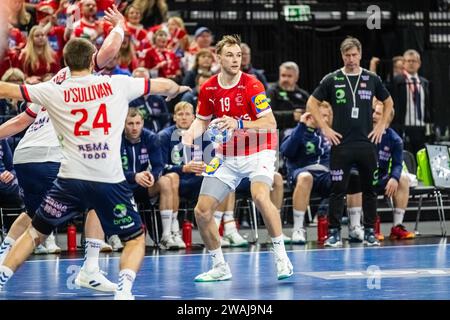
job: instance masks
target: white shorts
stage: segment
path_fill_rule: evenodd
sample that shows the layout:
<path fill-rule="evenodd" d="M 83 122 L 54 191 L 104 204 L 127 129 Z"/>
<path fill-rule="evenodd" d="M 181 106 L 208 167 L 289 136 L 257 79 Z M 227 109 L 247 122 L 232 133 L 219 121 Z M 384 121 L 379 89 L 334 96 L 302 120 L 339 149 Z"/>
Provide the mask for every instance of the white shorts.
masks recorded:
<path fill-rule="evenodd" d="M 213 170 L 207 170 L 207 173 L 202 174 L 205 176 L 218 178 L 233 190 L 235 190 L 243 178 L 248 177 L 251 182 L 263 182 L 272 187 L 274 174 L 275 170 L 276 152 L 275 150 L 264 150 L 257 153 L 247 156 L 226 157 L 218 167 Z"/>

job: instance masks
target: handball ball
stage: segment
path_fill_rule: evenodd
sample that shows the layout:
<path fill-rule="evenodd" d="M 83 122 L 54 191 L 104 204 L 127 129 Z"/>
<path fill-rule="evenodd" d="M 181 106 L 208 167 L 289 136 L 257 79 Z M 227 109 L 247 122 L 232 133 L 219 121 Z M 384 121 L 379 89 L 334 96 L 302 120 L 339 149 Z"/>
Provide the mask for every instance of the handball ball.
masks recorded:
<path fill-rule="evenodd" d="M 233 131 L 224 129 L 225 130 L 219 130 L 218 126 L 215 124 L 210 124 L 207 129 L 207 133 L 211 142 L 219 144 L 222 144 L 228 142 L 231 138 L 233 134 Z"/>

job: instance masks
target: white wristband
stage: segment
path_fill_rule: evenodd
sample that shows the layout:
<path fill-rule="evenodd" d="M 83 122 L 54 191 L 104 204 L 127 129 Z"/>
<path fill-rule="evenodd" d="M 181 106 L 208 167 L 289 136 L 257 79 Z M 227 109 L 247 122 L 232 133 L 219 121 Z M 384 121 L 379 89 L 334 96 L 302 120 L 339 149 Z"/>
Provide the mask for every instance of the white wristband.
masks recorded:
<path fill-rule="evenodd" d="M 111 32 L 115 32 L 119 34 L 121 37 L 122 42 L 124 39 L 124 31 L 122 27 L 118 25 L 119 26 L 114 27 L 111 31 Z"/>

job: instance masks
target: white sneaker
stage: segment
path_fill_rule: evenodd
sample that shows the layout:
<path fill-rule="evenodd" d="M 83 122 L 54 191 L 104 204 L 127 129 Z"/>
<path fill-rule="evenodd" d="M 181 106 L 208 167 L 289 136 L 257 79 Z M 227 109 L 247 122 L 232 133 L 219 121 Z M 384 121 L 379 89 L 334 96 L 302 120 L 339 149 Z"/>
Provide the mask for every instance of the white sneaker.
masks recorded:
<path fill-rule="evenodd" d="M 174 241 L 175 245 L 178 249 L 184 249 L 186 248 L 186 244 L 185 243 L 182 239 L 180 231 L 176 231 L 178 232 L 173 232 L 172 235 L 173 243 Z"/>
<path fill-rule="evenodd" d="M 109 237 L 108 242 L 111 246 L 113 251 L 121 251 L 123 248 L 124 247 L 118 235 L 113 235 Z"/>
<path fill-rule="evenodd" d="M 162 238 L 159 244 L 160 249 L 167 250 L 173 249 L 177 248 L 177 246 L 172 236 L 170 235 L 167 236 Z"/>
<path fill-rule="evenodd" d="M 244 247 L 249 245 L 248 241 L 241 236 L 237 230 L 235 230 L 229 234 L 224 235 L 223 239 L 224 238 L 230 242 L 231 247 Z"/>
<path fill-rule="evenodd" d="M 306 230 L 303 228 L 299 228 L 301 229 L 295 229 L 292 235 L 292 243 L 295 244 L 300 244 L 302 245 L 306 243 Z"/>
<path fill-rule="evenodd" d="M 229 266 L 225 261 L 224 263 L 220 263 L 216 265 L 210 270 L 195 277 L 194 281 L 197 282 L 206 282 L 223 281 L 228 280 L 232 278 L 232 275 Z"/>
<path fill-rule="evenodd" d="M 113 292 L 117 290 L 117 284 L 110 281 L 103 275 L 103 272 L 98 269 L 93 272 L 88 272 L 81 268 L 75 280 L 75 284 L 81 287 L 87 288 L 104 292 Z"/>
<path fill-rule="evenodd" d="M 103 240 L 99 240 L 101 241 L 100 248 L 100 252 L 106 253 L 108 252 L 112 252 L 113 250 L 112 246 L 107 243 Z"/>
<path fill-rule="evenodd" d="M 48 250 L 47 249 L 43 244 L 39 244 L 34 250 L 34 254 L 38 255 L 43 254 L 48 254 Z"/>
<path fill-rule="evenodd" d="M 275 251 L 274 252 L 276 258 L 276 262 L 277 276 L 278 280 L 282 280 L 291 277 L 293 274 L 293 266 L 289 259 L 290 258 L 283 258 L 279 257 Z"/>
<path fill-rule="evenodd" d="M 135 300 L 135 297 L 130 293 L 132 292 L 116 291 L 114 296 L 114 300 Z"/>
<path fill-rule="evenodd" d="M 47 238 L 44 243 L 45 246 L 47 250 L 47 253 L 52 254 L 56 254 L 61 253 L 61 249 L 60 247 L 56 245 L 55 238 L 54 234 L 52 232 Z"/>
<path fill-rule="evenodd" d="M 349 241 L 352 242 L 363 242 L 364 238 L 364 229 L 361 225 L 358 225 L 354 226 L 349 226 Z"/>
<path fill-rule="evenodd" d="M 230 242 L 227 238 L 223 237 L 220 237 L 221 247 L 229 247 L 231 246 Z"/>

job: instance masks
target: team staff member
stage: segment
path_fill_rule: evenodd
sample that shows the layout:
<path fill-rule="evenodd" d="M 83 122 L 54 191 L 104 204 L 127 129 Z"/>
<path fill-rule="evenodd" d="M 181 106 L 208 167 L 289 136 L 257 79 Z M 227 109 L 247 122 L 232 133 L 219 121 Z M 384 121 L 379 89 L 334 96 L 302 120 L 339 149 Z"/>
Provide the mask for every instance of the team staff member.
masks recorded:
<path fill-rule="evenodd" d="M 340 234 L 340 223 L 343 211 L 345 196 L 352 166 L 356 166 L 361 176 L 361 186 L 363 194 L 363 203 L 365 234 L 365 245 L 380 245 L 374 234 L 374 228 L 376 212 L 376 200 L 377 196 L 375 186 L 377 179 L 377 153 L 375 143 L 379 143 L 388 122 L 389 115 L 393 106 L 393 102 L 388 92 L 377 75 L 360 67 L 361 53 L 361 44 L 358 39 L 349 36 L 341 44 L 340 49 L 343 61 L 344 67 L 333 72 L 324 77 L 309 99 L 307 105 L 325 136 L 332 142 L 330 165 L 332 181 L 330 200 L 329 235 L 325 245 L 336 247 L 342 245 Z M 372 119 L 372 104 L 373 96 L 383 102 L 384 111 L 382 119 L 373 128 Z M 319 103 L 325 100 L 331 104 L 334 116 L 331 129 L 322 118 L 319 109 Z"/>

